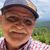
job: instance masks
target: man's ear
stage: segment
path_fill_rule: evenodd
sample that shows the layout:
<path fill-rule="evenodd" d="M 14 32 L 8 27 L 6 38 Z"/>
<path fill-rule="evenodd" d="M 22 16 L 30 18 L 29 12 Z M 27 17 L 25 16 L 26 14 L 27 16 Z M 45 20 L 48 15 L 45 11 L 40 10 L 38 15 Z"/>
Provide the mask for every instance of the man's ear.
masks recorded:
<path fill-rule="evenodd" d="M 0 26 L 2 23 L 4 15 L 0 15 Z"/>
<path fill-rule="evenodd" d="M 0 26 L 2 23 L 2 15 L 0 15 Z"/>

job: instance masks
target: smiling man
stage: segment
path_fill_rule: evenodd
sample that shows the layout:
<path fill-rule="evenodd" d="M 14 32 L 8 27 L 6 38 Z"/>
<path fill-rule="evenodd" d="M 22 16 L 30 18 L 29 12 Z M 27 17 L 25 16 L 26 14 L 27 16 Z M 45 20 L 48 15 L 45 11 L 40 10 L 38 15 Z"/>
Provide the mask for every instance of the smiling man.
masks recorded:
<path fill-rule="evenodd" d="M 0 41 L 0 50 L 42 50 L 40 49 L 45 50 L 50 50 L 50 46 L 49 46 L 45 44 L 42 45 L 42 43 L 31 39 L 33 38 L 31 37 L 33 30 L 35 26 L 36 21 L 38 17 L 37 9 L 35 5 L 29 0 L 6 0 L 2 9 L 1 8 L 2 14 L 2 23 L 3 31 L 4 39 L 3 37 Z"/>

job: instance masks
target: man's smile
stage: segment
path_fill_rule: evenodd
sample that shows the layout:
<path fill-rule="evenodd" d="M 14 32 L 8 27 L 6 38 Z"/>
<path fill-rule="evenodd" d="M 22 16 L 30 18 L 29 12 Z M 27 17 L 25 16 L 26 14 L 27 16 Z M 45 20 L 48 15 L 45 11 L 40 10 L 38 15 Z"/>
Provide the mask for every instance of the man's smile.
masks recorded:
<path fill-rule="evenodd" d="M 9 36 L 16 39 L 16 38 L 19 39 L 20 39 L 26 36 L 27 34 L 23 32 L 21 32 L 11 31 L 10 33 L 9 31 Z"/>

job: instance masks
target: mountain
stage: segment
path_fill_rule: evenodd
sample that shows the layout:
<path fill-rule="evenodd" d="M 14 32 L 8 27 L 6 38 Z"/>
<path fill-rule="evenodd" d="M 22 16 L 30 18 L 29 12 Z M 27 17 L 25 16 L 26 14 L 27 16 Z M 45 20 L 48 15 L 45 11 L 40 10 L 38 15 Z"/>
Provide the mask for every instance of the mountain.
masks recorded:
<path fill-rule="evenodd" d="M 47 18 L 43 17 L 41 18 L 40 18 L 36 21 L 50 21 L 50 17 L 45 17 Z"/>
<path fill-rule="evenodd" d="M 45 27 L 49 29 L 50 29 L 50 20 L 38 20 L 36 24 L 36 27 Z"/>

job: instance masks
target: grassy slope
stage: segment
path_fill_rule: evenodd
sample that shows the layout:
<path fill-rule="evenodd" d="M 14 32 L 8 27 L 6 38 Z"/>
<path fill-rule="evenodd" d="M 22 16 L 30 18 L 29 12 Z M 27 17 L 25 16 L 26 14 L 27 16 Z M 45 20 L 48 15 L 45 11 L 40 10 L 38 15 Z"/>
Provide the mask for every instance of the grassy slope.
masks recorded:
<path fill-rule="evenodd" d="M 33 34 L 32 37 L 37 40 L 40 40 L 42 42 L 50 45 L 50 21 L 39 21 L 37 24 L 37 25 L 34 31 L 33 30 Z"/>

